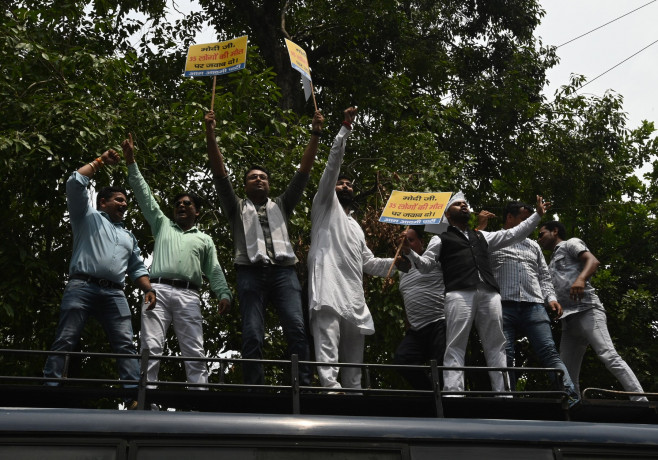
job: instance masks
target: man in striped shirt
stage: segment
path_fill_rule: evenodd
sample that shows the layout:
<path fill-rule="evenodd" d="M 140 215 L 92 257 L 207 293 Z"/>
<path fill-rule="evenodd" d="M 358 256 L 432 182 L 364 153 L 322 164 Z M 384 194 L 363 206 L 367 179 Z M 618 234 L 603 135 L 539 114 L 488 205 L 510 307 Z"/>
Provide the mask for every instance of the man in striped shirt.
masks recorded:
<path fill-rule="evenodd" d="M 394 363 L 401 365 L 421 365 L 432 359 L 436 360 L 438 365 L 442 366 L 446 343 L 446 329 L 444 309 L 445 288 L 441 267 L 438 263 L 430 273 L 423 274 L 414 267 L 410 268 L 408 272 L 399 272 L 399 289 L 403 298 L 407 321 L 409 326 L 402 341 L 395 352 Z M 416 369 L 401 369 L 400 373 L 415 390 L 432 390 L 431 381 L 426 372 Z M 423 226 L 413 226 L 403 233 L 410 248 L 420 255 L 425 251 L 422 240 L 424 233 Z"/>
<path fill-rule="evenodd" d="M 562 382 L 573 404 L 579 399 L 578 394 L 566 368 L 556 348 L 551 329 L 549 314 L 553 318 L 559 318 L 562 314 L 562 309 L 556 298 L 550 274 L 541 249 L 535 241 L 527 238 L 520 242 L 500 249 L 491 253 L 491 264 L 494 276 L 500 288 L 503 317 L 503 331 L 507 342 L 506 347 L 507 365 L 512 368 L 515 364 L 515 344 L 517 337 L 527 337 L 542 367 L 557 368 L 563 371 Z M 510 202 L 503 211 L 503 221 L 504 229 L 514 228 L 529 217 L 533 211 L 529 204 L 518 202 Z M 514 372 L 510 372 L 512 389 L 515 390 L 516 378 Z M 554 384 L 557 376 L 553 373 L 549 373 L 549 377 Z"/>

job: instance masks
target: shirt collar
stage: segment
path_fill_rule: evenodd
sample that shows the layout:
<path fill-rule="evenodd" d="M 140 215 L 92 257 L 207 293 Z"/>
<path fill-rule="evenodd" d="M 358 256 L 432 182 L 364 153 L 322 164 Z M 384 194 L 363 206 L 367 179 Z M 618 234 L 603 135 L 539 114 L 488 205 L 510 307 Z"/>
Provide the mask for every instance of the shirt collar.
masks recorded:
<path fill-rule="evenodd" d="M 106 212 L 102 211 L 98 211 L 101 215 L 111 223 L 116 226 L 118 226 L 124 228 L 125 228 L 125 225 L 123 221 L 119 222 L 113 222 L 110 218 L 110 217 Z"/>
<path fill-rule="evenodd" d="M 469 229 L 467 226 L 466 230 L 463 230 L 458 227 L 450 225 L 448 228 L 449 229 L 453 229 L 453 231 L 458 233 L 464 236 L 468 239 L 469 239 Z"/>
<path fill-rule="evenodd" d="M 170 219 L 170 223 L 172 227 L 176 227 L 182 231 L 184 233 L 192 232 L 196 232 L 199 231 L 196 225 L 192 226 L 191 228 L 187 230 L 183 230 L 176 222 Z"/>
<path fill-rule="evenodd" d="M 551 261 L 552 261 L 558 251 L 561 246 L 565 241 L 563 240 L 555 246 L 552 252 L 551 257 Z"/>

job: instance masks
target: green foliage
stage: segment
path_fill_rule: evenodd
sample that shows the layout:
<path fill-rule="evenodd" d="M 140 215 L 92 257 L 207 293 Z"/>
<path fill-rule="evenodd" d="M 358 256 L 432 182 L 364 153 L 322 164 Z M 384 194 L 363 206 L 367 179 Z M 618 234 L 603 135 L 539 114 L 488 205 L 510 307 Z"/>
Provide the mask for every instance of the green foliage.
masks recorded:
<path fill-rule="evenodd" d="M 6 347 L 26 349 L 49 349 L 59 314 L 59 303 L 71 252 L 71 231 L 67 223 L 64 184 L 71 172 L 109 148 L 120 150 L 119 143 L 132 131 L 137 145 L 136 159 L 161 205 L 167 212 L 171 205 L 169 199 L 182 190 L 193 190 L 206 200 L 199 225 L 219 242 L 218 253 L 232 286 L 235 282 L 229 231 L 219 209 L 207 169 L 202 119 L 210 104 L 209 81 L 180 79 L 173 93 L 153 80 L 153 68 L 174 76 L 183 67 L 165 57 L 160 60 L 130 52 L 120 58 L 113 55 L 115 48 L 105 49 L 106 55 L 98 55 L 85 45 L 97 41 L 97 25 L 83 24 L 77 40 L 62 47 L 52 43 L 48 21 L 41 23 L 42 30 L 29 23 L 40 20 L 39 13 L 19 9 L 16 14 L 3 16 L 1 91 L 3 113 L 13 113 L 0 122 L 0 154 L 6 174 L 2 192 L 10 199 L 2 211 L 7 231 L 0 253 L 3 290 L 0 300 L 2 345 Z M 265 163 L 282 174 L 272 187 L 283 189 L 285 179 L 293 174 L 307 135 L 302 121 L 294 113 L 281 111 L 276 103 L 279 93 L 272 81 L 272 72 L 256 64 L 219 82 L 215 106 L 221 131 L 220 140 L 238 177 L 251 162 Z M 210 356 L 218 356 L 220 352 L 239 349 L 239 308 L 219 319 L 214 299 L 206 303 L 207 318 L 206 347 Z M 142 245 L 143 256 L 148 257 L 153 251 L 152 234 L 135 206 L 125 220 Z M 84 350 L 109 351 L 107 341 L 93 321 L 82 339 Z M 126 166 L 103 169 L 93 180 L 96 187 L 112 183 L 126 185 Z M 100 369 L 87 362 L 83 367 L 85 375 L 114 375 L 114 366 L 105 362 Z M 134 309 L 134 331 L 139 332 L 139 293 L 130 291 L 129 299 Z M 42 361 L 29 363 L 28 375 L 40 375 Z M 41 30 L 36 36 L 29 29 Z"/>
<path fill-rule="evenodd" d="M 358 104 L 361 113 L 348 144 L 344 169 L 354 176 L 361 191 L 379 185 L 358 212 L 369 246 L 377 256 L 392 257 L 399 228 L 376 221 L 391 190 L 452 191 L 462 189 L 475 209 L 486 208 L 498 214 L 507 200 L 532 201 L 540 193 L 554 203 L 553 214 L 566 224 L 570 234 L 584 239 L 603 265 L 593 280 L 607 309 L 609 327 L 617 348 L 649 391 L 658 389 L 652 370 L 657 368 L 656 261 L 657 163 L 646 184 L 632 174 L 657 153 L 653 123 L 627 128 L 621 95 L 584 96 L 574 92 L 585 80 L 577 76 L 549 102 L 544 99 L 545 71 L 557 62 L 555 49 L 545 47 L 532 35 L 543 13 L 536 0 L 492 1 L 373 0 L 222 2 L 199 0 L 203 10 L 172 24 L 167 20 L 168 4 L 163 1 L 103 0 L 62 2 L 25 0 L 12 2 L 0 18 L 0 161 L 6 178 L 0 186 L 5 200 L 0 212 L 6 230 L 0 250 L 0 343 L 5 348 L 48 349 L 53 338 L 71 247 L 71 234 L 66 217 L 64 182 L 71 172 L 133 133 L 137 146 L 136 161 L 164 210 L 171 209 L 170 198 L 181 190 L 192 190 L 205 199 L 199 226 L 213 237 L 230 286 L 235 286 L 231 235 L 206 166 L 203 114 L 210 108 L 211 80 L 182 78 L 185 54 L 205 19 L 209 19 L 220 40 L 248 33 L 250 42 L 247 70 L 217 78 L 215 105 L 218 138 L 235 188 L 240 192 L 243 172 L 250 164 L 261 163 L 273 170 L 272 195 L 283 190 L 296 168 L 307 141 L 312 104 L 303 100 L 298 73 L 291 68 L 282 39 L 287 35 L 307 50 L 318 102 L 328 122 L 307 193 L 293 216 L 291 232 L 298 256 L 300 281 L 306 279 L 304 263 L 309 245 L 311 201 L 345 107 Z M 366 361 L 388 364 L 405 328 L 402 303 L 395 281 L 365 277 L 364 287 L 378 332 L 367 339 Z M 215 313 L 216 301 L 203 292 L 207 355 L 231 354 L 240 348 L 239 304 L 222 317 Z M 588 353 L 581 386 L 618 387 L 607 371 Z M 266 358 L 284 358 L 286 348 L 274 313 L 268 310 Z M 151 231 L 135 206 L 126 219 L 147 257 L 154 250 Z M 42 361 L 0 363 L 1 374 L 40 375 Z M 97 173 L 93 185 L 126 184 L 126 168 L 122 165 Z M 93 322 L 83 336 L 85 350 L 109 350 L 104 336 Z M 82 364 L 81 375 L 115 375 L 113 363 Z M 181 365 L 163 366 L 161 379 L 184 379 Z M 403 385 L 398 376 L 374 376 L 375 386 Z M 135 332 L 139 331 L 138 293 L 130 292 Z M 483 364 L 478 342 L 472 339 L 469 364 Z M 529 349 L 521 346 L 520 362 L 534 364 Z M 240 369 L 232 366 L 226 378 L 239 382 Z M 170 333 L 168 354 L 179 352 Z M 528 377 L 527 388 L 545 385 Z M 134 37 L 145 23 L 148 31 Z M 273 373 L 273 383 L 286 378 Z"/>

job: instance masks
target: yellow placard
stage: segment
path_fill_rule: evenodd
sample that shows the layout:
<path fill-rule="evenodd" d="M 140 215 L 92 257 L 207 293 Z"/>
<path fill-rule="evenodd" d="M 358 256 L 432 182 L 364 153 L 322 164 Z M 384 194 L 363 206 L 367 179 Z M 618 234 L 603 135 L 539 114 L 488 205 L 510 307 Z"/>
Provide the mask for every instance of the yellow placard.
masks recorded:
<path fill-rule="evenodd" d="M 289 53 L 292 67 L 298 71 L 310 81 L 312 81 L 311 76 L 310 70 L 306 53 L 304 49 L 297 45 L 293 42 L 285 38 L 286 45 Z"/>
<path fill-rule="evenodd" d="M 247 35 L 223 42 L 189 46 L 184 75 L 188 77 L 221 75 L 240 70 L 245 68 L 247 49 L 247 40 Z"/>
<path fill-rule="evenodd" d="M 447 204 L 452 194 L 451 192 L 406 192 L 394 190 L 391 195 L 384 209 L 380 218 L 380 222 L 390 223 L 402 225 L 417 225 L 438 224 L 443 216 Z"/>

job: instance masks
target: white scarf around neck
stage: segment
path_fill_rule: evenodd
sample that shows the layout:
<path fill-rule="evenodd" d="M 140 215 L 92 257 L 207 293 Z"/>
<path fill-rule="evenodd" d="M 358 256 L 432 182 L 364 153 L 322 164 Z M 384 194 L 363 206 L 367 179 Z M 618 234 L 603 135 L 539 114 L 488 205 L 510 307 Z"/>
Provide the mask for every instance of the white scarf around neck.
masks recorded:
<path fill-rule="evenodd" d="M 253 263 L 272 262 L 267 253 L 266 245 L 264 236 L 255 205 L 248 199 L 244 199 L 242 209 L 242 220 L 244 228 L 248 259 Z M 276 262 L 285 262 L 296 259 L 295 255 L 290 242 L 284 217 L 275 202 L 268 198 L 266 208 L 274 252 L 274 257 Z"/>

